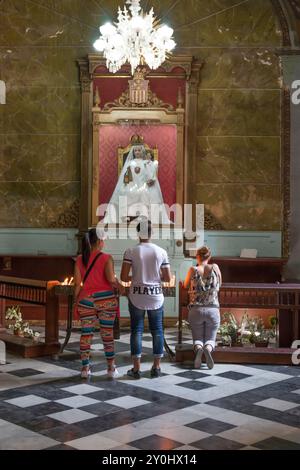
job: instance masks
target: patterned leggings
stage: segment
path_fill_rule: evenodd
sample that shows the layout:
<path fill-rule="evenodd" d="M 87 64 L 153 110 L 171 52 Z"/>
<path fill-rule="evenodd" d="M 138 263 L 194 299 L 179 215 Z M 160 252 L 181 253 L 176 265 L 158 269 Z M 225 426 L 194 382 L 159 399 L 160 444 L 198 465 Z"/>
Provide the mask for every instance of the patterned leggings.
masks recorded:
<path fill-rule="evenodd" d="M 99 320 L 100 328 L 100 333 L 104 348 L 105 355 L 109 367 L 113 362 L 115 357 L 114 346 L 113 328 L 118 306 L 118 302 L 113 292 L 106 292 L 96 293 L 89 297 L 80 300 L 78 304 L 78 312 L 80 316 L 82 331 L 80 341 L 80 349 L 82 364 L 83 367 L 89 366 L 90 362 L 90 350 L 96 324 Z"/>

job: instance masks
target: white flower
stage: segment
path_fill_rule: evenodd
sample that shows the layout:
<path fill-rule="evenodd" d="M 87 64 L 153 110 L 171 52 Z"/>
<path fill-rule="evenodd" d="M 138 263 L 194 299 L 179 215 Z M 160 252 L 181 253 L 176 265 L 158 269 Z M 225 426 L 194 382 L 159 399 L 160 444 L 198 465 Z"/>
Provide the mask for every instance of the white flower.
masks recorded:
<path fill-rule="evenodd" d="M 40 336 L 40 333 L 32 331 L 34 330 L 30 328 L 30 326 L 28 322 L 23 322 L 22 318 L 22 314 L 19 306 L 13 306 L 15 307 L 11 307 L 6 310 L 6 314 L 5 316 L 6 320 L 11 320 L 15 322 L 8 325 L 8 328 L 13 330 L 14 331 L 19 330 L 24 333 L 29 337 L 36 337 L 36 338 Z"/>

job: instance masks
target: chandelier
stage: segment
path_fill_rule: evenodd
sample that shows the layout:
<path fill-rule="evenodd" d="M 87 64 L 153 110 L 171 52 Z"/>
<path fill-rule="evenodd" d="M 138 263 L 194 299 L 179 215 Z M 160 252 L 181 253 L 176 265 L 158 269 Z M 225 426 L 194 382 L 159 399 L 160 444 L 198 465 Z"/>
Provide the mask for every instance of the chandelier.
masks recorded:
<path fill-rule="evenodd" d="M 118 22 L 113 24 L 107 23 L 100 27 L 100 36 L 94 44 L 95 49 L 102 52 L 107 61 L 106 64 L 110 72 L 115 73 L 128 61 L 131 66 L 132 76 L 137 66 L 146 64 L 152 69 L 156 69 L 166 60 L 167 54 L 171 52 L 176 45 L 172 37 L 173 33 L 173 29 L 164 24 L 160 25 L 158 20 L 154 16 L 154 12 L 152 7 L 149 13 L 144 14 L 140 5 L 140 0 L 127 0 L 131 15 L 125 5 L 123 12 L 119 6 L 118 13 Z"/>

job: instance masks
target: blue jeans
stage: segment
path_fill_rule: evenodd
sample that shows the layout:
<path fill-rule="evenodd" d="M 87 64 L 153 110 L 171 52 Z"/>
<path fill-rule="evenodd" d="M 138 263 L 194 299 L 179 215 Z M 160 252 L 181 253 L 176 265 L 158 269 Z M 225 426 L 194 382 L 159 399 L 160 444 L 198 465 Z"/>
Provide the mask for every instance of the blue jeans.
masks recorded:
<path fill-rule="evenodd" d="M 129 310 L 131 321 L 131 338 L 130 336 L 131 353 L 133 357 L 140 358 L 142 354 L 142 337 L 144 329 L 144 324 L 145 310 L 139 309 L 132 304 L 129 299 Z M 164 338 L 163 327 L 163 318 L 164 310 L 163 305 L 158 309 L 154 310 L 147 310 L 150 331 L 152 336 L 153 344 L 153 353 L 155 358 L 159 358 L 163 357 Z"/>

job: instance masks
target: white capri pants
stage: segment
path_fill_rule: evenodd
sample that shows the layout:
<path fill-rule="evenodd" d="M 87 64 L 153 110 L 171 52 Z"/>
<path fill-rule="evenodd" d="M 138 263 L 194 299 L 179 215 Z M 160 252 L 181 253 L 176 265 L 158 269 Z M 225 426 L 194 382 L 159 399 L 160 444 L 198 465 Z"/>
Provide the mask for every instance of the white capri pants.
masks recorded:
<path fill-rule="evenodd" d="M 188 320 L 191 327 L 194 345 L 199 345 L 203 347 L 205 345 L 211 345 L 214 350 L 215 344 L 217 332 L 220 324 L 220 312 L 218 307 L 210 307 L 208 306 L 192 305 L 189 310 Z"/>

